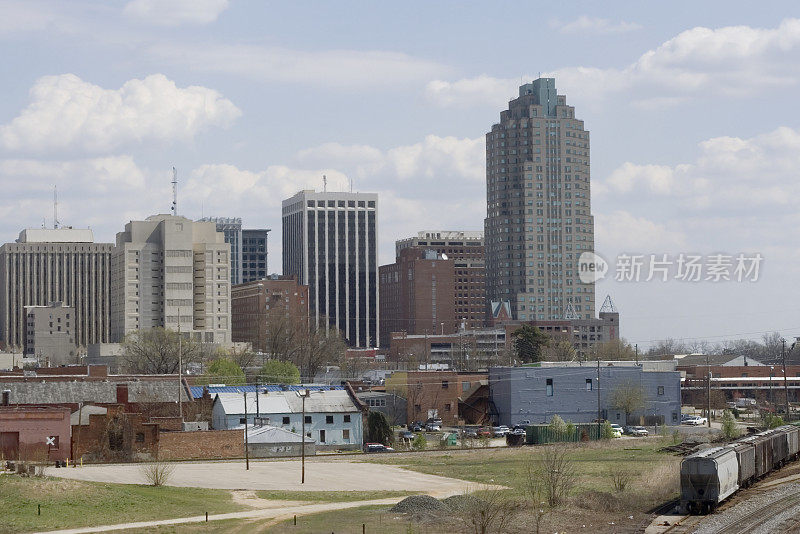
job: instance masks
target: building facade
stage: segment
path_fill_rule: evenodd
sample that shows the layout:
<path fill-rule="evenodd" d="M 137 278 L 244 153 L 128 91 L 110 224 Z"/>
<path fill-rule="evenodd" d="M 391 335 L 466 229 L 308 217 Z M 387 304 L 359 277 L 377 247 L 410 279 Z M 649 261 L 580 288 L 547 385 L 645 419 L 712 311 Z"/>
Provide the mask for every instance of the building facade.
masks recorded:
<path fill-rule="evenodd" d="M 509 301 L 514 320 L 557 320 L 567 318 L 592 319 L 595 311 L 594 283 L 581 281 L 578 263 L 581 253 L 594 251 L 594 224 L 590 201 L 589 132 L 585 130 L 583 121 L 575 118 L 574 107 L 566 105 L 566 96 L 557 94 L 554 78 L 541 78 L 519 87 L 519 97 L 513 99 L 486 137 L 487 216 L 485 222 L 486 266 L 486 293 L 490 302 Z"/>
<path fill-rule="evenodd" d="M 197 222 L 211 222 L 215 223 L 217 232 L 221 232 L 224 236 L 224 241 L 230 245 L 230 281 L 232 285 L 242 283 L 243 253 L 243 240 L 242 219 L 237 217 L 204 217 Z"/>
<path fill-rule="evenodd" d="M 111 260 L 112 269 L 111 318 L 112 341 L 120 342 L 128 332 L 159 327 L 186 332 L 196 341 L 215 343 L 231 343 L 230 306 L 230 248 L 213 222 L 194 222 L 184 217 L 169 215 L 154 215 L 143 221 L 132 221 L 126 224 L 125 231 L 118 233 Z"/>
<path fill-rule="evenodd" d="M 76 352 L 77 347 L 75 339 L 75 308 L 63 306 L 61 302 L 53 302 L 46 306 L 26 306 L 26 329 L 25 356 L 31 358 L 36 358 L 41 366 L 56 366 L 80 363 Z"/>
<path fill-rule="evenodd" d="M 351 346 L 366 347 L 376 346 L 380 339 L 379 300 L 377 253 L 377 194 L 335 192 L 320 192 L 305 190 L 282 202 L 283 275 L 295 276 L 300 284 L 309 286 L 310 320 L 314 327 L 337 328 Z"/>
<path fill-rule="evenodd" d="M 268 274 L 268 239 L 269 229 L 244 229 L 242 232 L 242 272 L 241 283 L 246 283 L 267 278 Z"/>
<path fill-rule="evenodd" d="M 451 334 L 457 330 L 457 318 L 455 313 L 454 282 L 455 274 L 454 261 L 431 249 L 413 248 L 402 249 L 395 263 L 379 267 L 380 293 L 380 314 L 382 322 L 380 346 L 387 348 L 390 344 L 390 332 L 405 332 L 409 334 Z"/>
<path fill-rule="evenodd" d="M 402 250 L 412 247 L 420 247 L 432 249 L 454 261 L 454 293 L 456 318 L 469 329 L 482 328 L 486 323 L 487 307 L 485 285 L 486 268 L 485 263 L 484 234 L 478 231 L 420 231 L 417 236 L 396 241 L 396 254 L 398 259 Z"/>
<path fill-rule="evenodd" d="M 545 367 L 494 367 L 489 369 L 489 379 L 491 403 L 495 411 L 494 415 L 500 424 L 515 425 L 526 419 L 536 424 L 549 423 L 553 415 L 559 415 L 562 419 L 576 423 L 592 422 L 599 418 L 618 424 L 680 425 L 681 401 L 681 373 L 675 370 L 674 364 L 665 367 L 659 361 L 651 367 L 636 365 L 632 362 L 600 362 L 599 367 L 592 361 L 583 365 L 555 364 Z M 629 413 L 626 423 L 626 413 L 615 401 L 616 391 L 635 388 L 642 390 L 643 406 Z"/>
<path fill-rule="evenodd" d="M 24 229 L 15 243 L 9 243 L 0 247 L 0 338 L 7 349 L 23 349 L 27 333 L 27 319 L 26 306 L 45 306 L 57 300 L 75 309 L 74 328 L 76 344 L 85 348 L 91 343 L 107 342 L 110 338 L 110 293 L 111 255 L 112 243 L 94 243 L 93 231 L 68 228 L 48 229 Z"/>
<path fill-rule="evenodd" d="M 470 371 L 508 363 L 512 356 L 508 349 L 512 341 L 506 329 L 502 328 L 485 328 L 469 330 L 461 329 L 455 333 L 441 335 L 411 334 L 400 332 L 392 332 L 389 349 L 390 360 L 404 362 L 412 366 L 444 365 L 462 371 Z"/>
<path fill-rule="evenodd" d="M 273 277 L 234 286 L 231 295 L 232 338 L 234 342 L 250 342 L 254 350 L 267 353 L 271 351 L 270 342 L 270 327 L 274 324 L 276 329 L 306 328 L 309 311 L 308 286 L 299 285 L 295 278 Z"/>

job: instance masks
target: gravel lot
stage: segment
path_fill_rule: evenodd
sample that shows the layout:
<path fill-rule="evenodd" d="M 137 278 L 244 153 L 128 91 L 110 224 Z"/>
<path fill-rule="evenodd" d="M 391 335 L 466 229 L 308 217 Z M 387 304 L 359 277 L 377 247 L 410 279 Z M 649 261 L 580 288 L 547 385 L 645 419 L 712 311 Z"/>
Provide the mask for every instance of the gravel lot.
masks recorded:
<path fill-rule="evenodd" d="M 754 496 L 726 510 L 716 513 L 705 518 L 695 532 L 699 534 L 716 534 L 734 525 L 745 527 L 746 523 L 756 520 L 758 524 L 747 530 L 755 534 L 767 534 L 783 531 L 782 526 L 786 521 L 800 514 L 800 502 L 786 508 L 780 506 L 777 511 L 769 508 L 778 500 L 793 495 L 800 495 L 800 484 L 790 483 Z"/>

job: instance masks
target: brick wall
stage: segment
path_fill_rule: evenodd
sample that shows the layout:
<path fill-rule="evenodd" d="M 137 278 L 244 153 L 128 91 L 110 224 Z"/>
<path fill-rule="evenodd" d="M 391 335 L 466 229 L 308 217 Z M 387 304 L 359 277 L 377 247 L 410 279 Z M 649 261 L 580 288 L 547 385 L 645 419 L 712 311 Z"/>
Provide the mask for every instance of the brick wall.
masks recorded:
<path fill-rule="evenodd" d="M 212 430 L 210 431 L 176 432 L 162 432 L 159 436 L 158 452 L 159 460 L 236 458 L 244 456 L 244 437 L 243 430 Z"/>

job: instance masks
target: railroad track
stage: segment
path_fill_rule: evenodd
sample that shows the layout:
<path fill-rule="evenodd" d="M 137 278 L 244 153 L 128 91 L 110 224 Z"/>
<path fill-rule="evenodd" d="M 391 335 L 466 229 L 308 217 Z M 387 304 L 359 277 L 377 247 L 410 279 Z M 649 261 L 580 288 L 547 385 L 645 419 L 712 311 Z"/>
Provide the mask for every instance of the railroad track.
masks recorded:
<path fill-rule="evenodd" d="M 749 511 L 747 516 L 740 518 L 716 531 L 716 534 L 746 534 L 751 532 L 757 528 L 766 526 L 770 519 L 792 507 L 800 504 L 800 490 L 772 501 L 765 505 L 753 510 Z M 773 526 L 779 529 L 779 524 Z M 774 527 L 770 524 L 770 528 Z"/>

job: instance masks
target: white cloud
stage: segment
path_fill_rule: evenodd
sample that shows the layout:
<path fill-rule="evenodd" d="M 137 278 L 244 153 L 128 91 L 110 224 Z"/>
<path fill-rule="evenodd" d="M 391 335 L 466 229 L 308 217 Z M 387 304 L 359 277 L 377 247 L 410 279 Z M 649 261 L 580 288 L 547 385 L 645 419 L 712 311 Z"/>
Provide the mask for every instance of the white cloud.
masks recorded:
<path fill-rule="evenodd" d="M 106 89 L 82 80 L 73 74 L 41 77 L 30 90 L 31 102 L 15 119 L 0 127 L 0 144 L 10 150 L 37 152 L 58 149 L 79 149 L 95 152 L 108 151 L 125 144 L 151 140 L 166 142 L 191 140 L 197 133 L 211 126 L 228 126 L 242 113 L 234 104 L 212 89 L 196 86 L 181 88 L 161 74 L 155 74 L 142 79 L 128 80 L 119 90 Z"/>
<path fill-rule="evenodd" d="M 625 33 L 642 29 L 642 26 L 636 23 L 632 23 L 624 21 L 614 22 L 608 19 L 583 15 L 572 21 L 564 23 L 557 20 L 551 21 L 551 26 L 559 29 L 560 32 L 566 34 L 610 34 Z"/>
<path fill-rule="evenodd" d="M 312 84 L 318 86 L 344 88 L 355 87 L 383 87 L 409 83 L 422 83 L 448 72 L 446 68 L 435 62 L 417 58 L 402 53 L 385 51 L 336 50 L 307 51 L 284 48 L 249 45 L 216 45 L 205 43 L 195 46 L 171 44 L 159 44 L 150 48 L 149 53 L 159 61 L 167 61 L 199 71 L 231 74 L 266 81 Z"/>
<path fill-rule="evenodd" d="M 215 21 L 221 13 L 229 7 L 229 0 L 131 0 L 124 6 L 123 13 L 127 16 L 146 21 L 155 25 L 168 26 L 175 26 L 183 24 L 207 24 Z"/>
<path fill-rule="evenodd" d="M 748 96 L 769 88 L 797 86 L 800 75 L 800 19 L 784 19 L 777 28 L 755 28 L 747 26 L 732 26 L 715 29 L 699 27 L 684 31 L 652 50 L 647 51 L 632 63 L 622 68 L 565 67 L 542 75 L 555 77 L 561 91 L 586 101 L 602 100 L 607 95 L 619 92 L 631 92 L 633 103 L 642 106 L 672 105 L 686 99 L 704 95 L 720 95 L 732 97 Z M 439 79 L 429 82 L 426 88 L 426 97 L 441 105 L 469 105 L 483 102 L 494 107 L 514 96 L 518 85 L 516 80 L 494 78 L 482 75 L 450 82 Z"/>
<path fill-rule="evenodd" d="M 636 253 L 645 252 L 666 252 L 679 250 L 687 244 L 686 236 L 682 231 L 671 228 L 667 225 L 653 221 L 645 217 L 638 217 L 625 210 L 617 210 L 608 214 L 602 213 L 596 214 L 595 219 L 596 248 L 599 254 L 614 254 L 622 252 Z M 608 262 L 613 258 L 605 257 Z"/>

